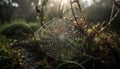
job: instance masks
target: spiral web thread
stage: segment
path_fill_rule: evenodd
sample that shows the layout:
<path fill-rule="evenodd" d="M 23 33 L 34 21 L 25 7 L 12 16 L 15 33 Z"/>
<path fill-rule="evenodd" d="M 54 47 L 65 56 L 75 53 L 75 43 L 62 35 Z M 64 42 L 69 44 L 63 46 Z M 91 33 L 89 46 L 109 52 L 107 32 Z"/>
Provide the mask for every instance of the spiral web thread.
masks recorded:
<path fill-rule="evenodd" d="M 41 27 L 36 33 L 35 31 L 35 36 L 36 38 L 39 42 L 40 46 L 43 51 L 44 52 L 51 57 L 52 57 L 59 60 L 60 59 L 65 60 L 69 60 L 76 56 L 77 52 L 81 50 L 83 45 L 83 41 L 82 36 L 81 34 L 81 38 L 77 38 L 80 36 L 74 28 L 74 26 L 73 26 L 71 21 L 69 20 L 64 19 L 60 19 L 56 18 L 57 19 L 54 19 L 50 21 L 47 24 L 46 22 L 45 28 L 43 28 Z"/>

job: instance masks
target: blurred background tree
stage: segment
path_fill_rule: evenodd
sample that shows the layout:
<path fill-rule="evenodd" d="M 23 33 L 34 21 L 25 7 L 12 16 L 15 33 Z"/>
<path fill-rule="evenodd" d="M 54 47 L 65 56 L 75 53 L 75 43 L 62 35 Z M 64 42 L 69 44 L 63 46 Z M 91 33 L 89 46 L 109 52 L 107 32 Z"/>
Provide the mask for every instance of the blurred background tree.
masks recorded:
<path fill-rule="evenodd" d="M 38 5 L 38 0 L 22 0 L 24 1 L 16 0 L 0 0 L 0 11 L 1 9 L 0 14 L 0 23 L 10 22 L 11 20 L 18 19 L 25 19 L 27 21 L 32 22 L 30 21 L 35 21 L 36 17 L 35 11 L 34 10 L 34 6 L 37 5 Z"/>
<path fill-rule="evenodd" d="M 21 0 L 23 1 L 19 0 L 0 0 L 0 24 L 2 24 L 6 22 L 11 23 L 9 22 L 17 19 L 22 19 L 28 22 L 36 22 L 36 15 L 35 6 L 37 6 L 41 5 L 42 0 Z M 112 7 L 112 0 L 88 0 L 90 1 L 86 0 L 79 0 L 82 5 L 82 7 L 84 10 L 85 16 L 86 16 L 89 23 L 93 23 L 107 21 L 109 20 L 110 15 Z M 59 4 L 60 2 L 59 1 L 61 0 L 48 0 L 47 7 L 47 11 L 43 12 L 45 13 L 45 17 L 48 17 L 48 21 L 49 20 L 53 18 L 59 18 L 60 12 L 61 14 L 60 10 L 61 12 L 62 10 L 62 17 L 68 17 L 70 20 L 72 14 L 64 14 L 65 11 L 71 11 L 68 9 L 70 9 L 69 5 L 69 1 L 67 2 L 68 1 L 61 2 L 61 4 Z M 120 24 L 119 25 L 120 18 L 119 20 L 120 15 L 119 13 L 118 18 L 117 18 L 112 22 L 114 22 L 112 26 L 112 28 L 118 28 L 117 31 L 120 30 L 119 28 Z M 76 15 L 80 15 L 77 13 L 79 12 L 76 8 Z M 62 6 L 61 7 L 61 8 L 58 7 Z"/>
<path fill-rule="evenodd" d="M 11 3 L 13 3 L 9 0 L 0 0 L 0 24 L 6 22 L 6 21 L 9 22 L 11 20 L 12 14 L 14 10 Z"/>

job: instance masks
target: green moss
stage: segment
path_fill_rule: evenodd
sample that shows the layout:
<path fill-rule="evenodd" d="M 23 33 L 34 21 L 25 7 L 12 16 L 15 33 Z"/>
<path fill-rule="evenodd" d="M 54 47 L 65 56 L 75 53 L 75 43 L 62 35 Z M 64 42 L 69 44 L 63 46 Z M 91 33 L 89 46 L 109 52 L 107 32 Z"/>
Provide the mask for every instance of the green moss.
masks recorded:
<path fill-rule="evenodd" d="M 34 24 L 30 23 L 32 24 L 28 24 L 24 21 L 20 20 L 16 21 L 14 21 L 9 24 L 4 25 L 0 30 L 0 34 L 6 36 L 8 38 L 19 38 L 19 39 L 28 37 L 28 35 L 33 34 L 33 33 L 37 28 L 38 25 Z"/>

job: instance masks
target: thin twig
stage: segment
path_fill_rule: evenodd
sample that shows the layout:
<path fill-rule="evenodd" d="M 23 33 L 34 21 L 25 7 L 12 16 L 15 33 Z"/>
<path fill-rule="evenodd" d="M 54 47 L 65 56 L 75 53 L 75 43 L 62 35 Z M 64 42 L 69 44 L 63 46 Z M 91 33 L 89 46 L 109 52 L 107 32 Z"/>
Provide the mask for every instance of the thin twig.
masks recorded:
<path fill-rule="evenodd" d="M 110 18 L 111 20 L 113 15 L 114 9 L 114 5 L 113 3 L 112 10 Z"/>
<path fill-rule="evenodd" d="M 76 23 L 79 28 L 78 30 L 81 35 L 85 36 L 86 38 L 87 36 L 84 32 L 84 31 L 80 26 L 76 17 L 75 16 L 74 10 L 73 7 L 73 3 L 75 3 L 71 1 L 71 3 L 70 1 L 72 13 L 74 17 Z M 79 30 L 80 30 L 81 31 L 79 31 Z"/>
<path fill-rule="evenodd" d="M 106 29 L 112 22 L 115 18 L 115 16 L 116 18 L 120 11 L 119 9 L 115 14 L 104 27 L 103 26 L 99 32 L 100 33 Z"/>
<path fill-rule="evenodd" d="M 115 5 L 113 4 L 113 6 L 112 6 L 112 11 L 111 11 L 110 19 L 109 19 L 109 22 L 104 27 L 101 28 L 99 32 L 100 33 L 103 31 L 112 23 L 113 20 L 115 19 L 115 17 L 117 17 L 118 14 L 119 14 L 120 10 L 118 9 L 117 11 L 113 17 L 114 9 L 115 9 Z M 114 0 L 113 0 L 114 1 Z M 114 2 L 113 3 L 114 3 Z"/>
<path fill-rule="evenodd" d="M 90 60 L 92 59 L 90 58 L 88 59 L 87 59 L 79 64 L 81 64 L 81 65 L 89 61 Z"/>
<path fill-rule="evenodd" d="M 76 0 L 80 13 L 80 15 L 84 20 L 85 22 L 86 20 L 86 19 L 83 14 L 83 11 L 79 2 L 79 0 Z"/>

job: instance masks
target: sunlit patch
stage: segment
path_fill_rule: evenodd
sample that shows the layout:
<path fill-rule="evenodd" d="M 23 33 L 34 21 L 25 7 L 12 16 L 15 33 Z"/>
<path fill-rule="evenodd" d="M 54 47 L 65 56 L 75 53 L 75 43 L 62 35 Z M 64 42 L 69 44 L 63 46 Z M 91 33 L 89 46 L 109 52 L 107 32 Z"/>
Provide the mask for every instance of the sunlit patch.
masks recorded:
<path fill-rule="evenodd" d="M 85 8 L 90 6 L 94 4 L 93 0 L 82 0 L 81 2 L 83 3 Z"/>
<path fill-rule="evenodd" d="M 7 0 L 2 0 L 8 4 L 10 2 Z"/>
<path fill-rule="evenodd" d="M 18 3 L 12 3 L 12 6 L 15 7 L 19 7 Z"/>
<path fill-rule="evenodd" d="M 100 2 L 100 0 L 95 0 L 96 2 Z"/>
<path fill-rule="evenodd" d="M 69 0 L 62 0 L 61 4 L 63 5 L 68 3 L 66 2 Z"/>
<path fill-rule="evenodd" d="M 67 5 L 69 2 L 69 0 L 54 0 L 55 3 L 61 3 L 61 5 Z"/>
<path fill-rule="evenodd" d="M 31 2 L 31 7 L 34 11 L 35 8 L 35 6 L 34 2 Z"/>
<path fill-rule="evenodd" d="M 35 5 L 32 1 L 31 6 L 35 6 Z"/>
<path fill-rule="evenodd" d="M 55 4 L 50 4 L 50 7 L 53 7 L 54 5 Z"/>
<path fill-rule="evenodd" d="M 41 0 L 39 0 L 38 3 L 38 5 L 41 5 Z"/>
<path fill-rule="evenodd" d="M 53 0 L 56 2 L 58 0 Z"/>

